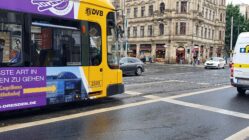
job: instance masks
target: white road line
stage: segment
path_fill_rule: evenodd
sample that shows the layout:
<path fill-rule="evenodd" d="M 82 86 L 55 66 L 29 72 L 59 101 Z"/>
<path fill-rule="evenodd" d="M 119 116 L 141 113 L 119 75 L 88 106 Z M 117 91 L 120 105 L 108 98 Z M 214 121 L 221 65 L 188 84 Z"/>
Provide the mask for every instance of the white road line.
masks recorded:
<path fill-rule="evenodd" d="M 249 120 L 249 114 L 237 112 L 223 109 L 219 108 L 212 107 L 198 104 L 190 103 L 168 98 L 161 98 L 153 95 L 149 95 L 147 96 L 143 96 L 143 97 L 151 99 L 160 99 L 162 101 L 173 104 L 183 106 L 197 109 L 207 111 L 221 114 L 235 117 Z M 248 138 L 249 138 L 249 127 L 248 127 L 244 129 L 225 139 L 226 140 L 244 140 Z M 199 94 L 201 94 L 200 92 Z"/>
<path fill-rule="evenodd" d="M 149 99 L 162 99 L 160 97 L 152 95 L 145 95 L 147 96 L 142 96 Z"/>
<path fill-rule="evenodd" d="M 231 86 L 224 86 L 222 87 L 216 88 L 205 90 L 195 92 L 187 93 L 183 93 L 180 95 L 170 96 L 166 98 L 169 99 L 175 99 L 185 97 L 191 96 L 195 95 L 202 94 L 210 92 L 212 92 L 225 89 L 233 87 Z M 127 91 L 124 93 L 130 95 L 134 96 L 138 95 L 142 95 L 143 93 L 136 92 L 134 91 Z M 149 95 L 147 96 L 143 96 L 143 97 L 151 99 L 154 99 L 155 97 L 158 98 L 158 97 L 153 95 Z"/>
<path fill-rule="evenodd" d="M 143 86 L 156 84 L 165 83 L 170 83 L 179 82 L 183 82 L 185 81 L 175 80 L 168 80 L 164 81 L 152 82 L 147 83 L 143 83 L 128 85 L 126 85 L 126 87 L 130 87 Z"/>
<path fill-rule="evenodd" d="M 32 122 L 27 123 L 19 124 L 3 127 L 0 128 L 0 133 L 16 130 L 25 128 L 43 125 L 67 120 L 83 117 L 96 114 L 107 112 L 124 109 L 127 108 L 145 105 L 162 101 L 172 102 L 172 103 L 186 106 L 190 106 L 192 106 L 187 104 L 183 103 L 179 103 L 179 101 L 172 100 L 171 97 L 169 97 L 163 98 L 151 95 L 147 95 L 149 96 L 144 96 L 146 99 L 146 97 L 151 100 L 149 100 L 135 103 L 133 103 L 122 105 L 111 107 L 89 111 L 76 114 L 69 115 L 65 116 L 48 119 Z M 196 93 L 194 94 L 188 93 L 186 96 L 196 95 L 197 93 Z M 206 90 L 207 92 L 214 91 L 215 91 L 214 89 L 212 90 Z M 245 114 L 245 118 L 249 117 L 247 114 Z M 199 92 L 198 94 L 201 94 L 206 92 Z M 218 88 L 215 90 L 219 90 L 223 88 Z M 237 113 L 241 116 L 243 116 L 243 114 L 239 113 L 241 114 Z M 232 114 L 236 115 L 236 113 L 229 113 Z M 181 97 L 186 97 L 183 95 L 181 95 Z M 173 99 L 175 99 L 176 96 L 175 95 Z M 228 111 L 224 111 L 222 112 L 226 112 Z M 196 105 L 192 105 L 193 106 L 195 106 Z"/>
<path fill-rule="evenodd" d="M 153 103 L 161 101 L 159 99 L 157 100 L 150 100 L 134 103 L 133 103 L 122 105 L 111 107 L 100 109 L 98 109 L 81 113 L 75 114 L 59 117 L 38 121 L 26 123 L 13 125 L 9 126 L 3 127 L 0 128 L 0 133 L 16 130 L 26 128 L 31 127 L 48 124 L 72 119 L 83 117 L 96 114 L 113 111 L 127 108 L 139 106 Z"/>
<path fill-rule="evenodd" d="M 131 91 L 127 91 L 124 93 L 132 96 L 134 96 L 141 95 L 142 93 Z"/>
<path fill-rule="evenodd" d="M 164 81 L 159 81 L 155 82 L 141 83 L 129 85 L 125 85 L 125 87 L 131 87 L 142 86 L 151 85 L 165 83 L 187 83 L 201 85 L 211 85 L 211 83 L 199 83 L 186 81 L 180 80 L 168 80 Z M 220 84 L 216 84 L 216 87 L 218 85 L 219 87 Z"/>
<path fill-rule="evenodd" d="M 195 84 L 202 85 L 210 85 L 210 83 L 197 83 Z"/>
<path fill-rule="evenodd" d="M 189 93 L 184 93 L 180 95 L 177 95 L 168 97 L 168 99 L 175 99 L 184 97 L 196 95 L 205 93 L 212 92 L 225 89 L 233 87 L 231 86 L 225 86 L 223 87 L 216 88 L 205 90 L 200 91 Z"/>
<path fill-rule="evenodd" d="M 248 138 L 249 138 L 249 127 L 246 128 L 242 130 L 227 138 L 224 140 L 244 140 Z"/>
<path fill-rule="evenodd" d="M 176 73 L 177 75 L 182 74 L 180 75 L 185 74 L 186 75 L 187 74 L 191 74 L 195 72 L 186 72 L 184 73 Z"/>
<path fill-rule="evenodd" d="M 187 107 L 194 108 L 207 111 L 212 112 L 213 112 L 226 115 L 240 118 L 247 119 L 249 120 L 249 114 L 242 113 L 228 110 L 223 109 L 219 108 L 212 107 L 198 104 L 191 103 L 177 100 L 165 98 L 160 100 L 163 101 L 174 104 L 183 106 Z"/>

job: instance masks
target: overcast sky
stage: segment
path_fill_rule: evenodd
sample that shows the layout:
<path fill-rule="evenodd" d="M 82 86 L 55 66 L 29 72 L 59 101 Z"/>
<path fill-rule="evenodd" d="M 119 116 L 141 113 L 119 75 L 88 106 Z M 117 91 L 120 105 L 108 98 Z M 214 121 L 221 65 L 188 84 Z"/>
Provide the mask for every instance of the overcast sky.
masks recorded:
<path fill-rule="evenodd" d="M 231 3 L 232 2 L 234 4 L 238 4 L 242 3 L 249 4 L 249 0 L 227 0 L 227 3 Z"/>

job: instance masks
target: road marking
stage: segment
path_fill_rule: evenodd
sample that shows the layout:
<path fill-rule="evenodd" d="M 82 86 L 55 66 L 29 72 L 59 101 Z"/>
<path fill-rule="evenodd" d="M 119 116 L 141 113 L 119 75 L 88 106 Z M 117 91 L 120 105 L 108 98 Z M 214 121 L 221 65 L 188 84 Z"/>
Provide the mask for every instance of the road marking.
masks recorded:
<path fill-rule="evenodd" d="M 171 99 L 175 99 L 185 97 L 191 96 L 195 95 L 202 94 L 210 92 L 212 92 L 225 89 L 232 88 L 232 86 L 226 86 L 222 87 L 216 88 L 205 90 L 195 92 L 187 93 L 183 93 L 180 95 L 176 95 L 167 97 L 165 98 Z M 134 96 L 138 95 L 142 95 L 144 93 L 141 93 L 133 91 L 126 91 L 125 94 L 126 94 Z M 148 95 L 146 96 L 142 96 L 146 98 L 152 99 L 159 98 L 156 96 L 152 95 Z M 179 82 L 181 82 L 180 80 Z"/>
<path fill-rule="evenodd" d="M 244 140 L 248 138 L 249 138 L 249 127 L 246 128 L 242 130 L 227 138 L 224 140 Z"/>
<path fill-rule="evenodd" d="M 174 73 L 178 75 L 180 74 L 182 75 L 185 74 L 183 75 L 195 73 L 193 72 L 187 72 L 183 73 Z"/>
<path fill-rule="evenodd" d="M 147 96 L 142 96 L 149 99 L 162 99 L 160 97 L 152 95 L 145 95 Z"/>
<path fill-rule="evenodd" d="M 206 106 L 204 105 L 191 103 L 177 100 L 167 98 L 163 98 L 162 100 L 161 98 L 161 101 L 165 101 L 165 102 L 174 104 L 183 106 L 187 107 L 194 108 L 207 111 L 212 112 L 213 112 L 226 115 L 240 118 L 247 119 L 249 120 L 249 114 L 237 112 L 223 109 L 219 108 L 212 107 L 210 106 Z"/>
<path fill-rule="evenodd" d="M 210 83 L 197 83 L 195 84 L 202 85 L 210 85 Z"/>
<path fill-rule="evenodd" d="M 75 114 L 59 117 L 38 121 L 26 123 L 13 125 L 9 126 L 3 127 L 0 128 L 0 133 L 16 130 L 31 127 L 38 126 L 47 124 L 52 123 L 63 121 L 67 120 L 74 119 L 91 115 L 108 112 L 112 111 L 119 110 L 127 108 L 139 106 L 153 103 L 161 101 L 158 99 L 156 100 L 148 100 L 140 102 L 127 104 L 123 105 L 122 105 L 111 107 L 101 109 L 91 110 L 93 111 L 88 111 L 81 113 Z"/>
<path fill-rule="evenodd" d="M 249 114 L 237 112 L 214 107 L 191 103 L 177 100 L 174 99 L 176 98 L 171 99 L 171 97 L 165 98 L 161 98 L 153 95 L 149 95 L 147 96 L 143 96 L 143 97 L 151 99 L 160 99 L 162 101 L 173 104 L 183 106 L 197 109 L 212 112 L 217 113 L 234 117 L 245 119 L 249 120 Z M 248 127 L 244 129 L 225 139 L 226 140 L 244 140 L 248 138 L 249 138 L 249 127 Z M 191 97 L 191 94 L 187 94 L 190 95 Z M 201 94 L 200 91 L 199 94 Z"/>
<path fill-rule="evenodd" d="M 212 92 L 225 89 L 231 88 L 233 86 L 226 86 L 222 87 L 216 88 L 205 90 L 200 91 L 189 93 L 184 93 L 180 95 L 177 95 L 168 97 L 168 99 L 175 99 L 185 97 L 196 95 L 205 93 Z"/>
<path fill-rule="evenodd" d="M 164 81 L 159 81 L 155 82 L 141 83 L 129 85 L 125 85 L 125 87 L 133 87 L 142 86 L 151 85 L 165 83 L 187 83 L 201 85 L 211 85 L 211 83 L 200 83 L 187 81 L 179 80 L 168 80 Z M 220 86 L 222 84 L 216 84 L 216 86 Z"/>
<path fill-rule="evenodd" d="M 193 105 L 190 103 L 184 103 L 186 102 L 181 103 L 180 101 L 172 100 L 179 96 L 173 96 L 173 98 L 169 97 L 163 98 L 152 95 L 148 95 L 146 96 L 142 96 L 150 100 L 143 101 L 135 103 L 133 103 L 122 105 L 111 107 L 101 109 L 97 109 L 80 113 L 64 116 L 48 119 L 32 122 L 27 123 L 19 124 L 3 127 L 0 128 L 0 133 L 11 131 L 15 130 L 22 129 L 30 127 L 38 126 L 47 124 L 52 123 L 69 120 L 92 115 L 102 113 L 118 110 L 119 110 L 132 107 L 140 106 L 157 102 L 164 101 L 175 104 L 183 105 L 184 106 L 188 106 L 198 107 L 201 105 Z M 235 112 L 231 113 L 231 112 L 229 113 L 234 115 L 235 116 L 237 114 L 244 117 L 249 119 L 249 115 Z M 223 88 L 219 88 L 208 90 L 204 90 L 207 92 L 223 89 L 224 89 L 224 87 Z M 197 91 L 195 94 L 187 93 L 187 96 L 181 95 L 181 97 L 192 96 L 190 95 L 195 95 L 197 94 Z M 223 110 L 224 114 L 230 111 Z M 198 95 L 199 94 L 206 93 L 202 91 L 203 92 L 198 92 Z"/>
<path fill-rule="evenodd" d="M 164 83 L 170 83 L 179 82 L 183 82 L 185 81 L 175 80 L 168 80 L 164 81 L 159 81 L 155 82 L 143 83 L 128 85 L 125 86 L 128 87 L 132 87 L 141 86 L 150 85 Z"/>
<path fill-rule="evenodd" d="M 142 93 L 131 91 L 127 91 L 124 93 L 130 95 L 135 96 L 143 94 Z"/>

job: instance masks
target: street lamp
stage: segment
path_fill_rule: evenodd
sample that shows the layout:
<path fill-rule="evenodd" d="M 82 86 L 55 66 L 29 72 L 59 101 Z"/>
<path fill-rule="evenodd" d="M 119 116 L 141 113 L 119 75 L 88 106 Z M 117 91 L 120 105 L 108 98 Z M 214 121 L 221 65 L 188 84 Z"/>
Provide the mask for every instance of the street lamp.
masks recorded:
<path fill-rule="evenodd" d="M 127 36 L 127 27 L 128 25 L 125 13 L 125 0 L 122 0 L 122 4 L 120 9 L 116 9 L 116 11 L 121 11 L 122 15 L 122 23 L 121 21 L 123 28 L 122 30 L 121 28 L 119 29 L 122 34 L 121 39 L 122 37 L 121 45 L 122 43 L 122 51 L 125 45 L 125 55 L 127 58 L 128 54 L 128 46 L 127 39 L 128 41 Z"/>
<path fill-rule="evenodd" d="M 122 14 L 123 18 L 123 25 L 124 35 L 125 49 L 125 55 L 127 58 L 128 54 L 128 46 L 127 39 L 128 41 L 127 36 L 127 29 L 128 23 L 126 18 L 125 11 L 126 0 L 122 0 L 123 6 L 123 10 Z"/>

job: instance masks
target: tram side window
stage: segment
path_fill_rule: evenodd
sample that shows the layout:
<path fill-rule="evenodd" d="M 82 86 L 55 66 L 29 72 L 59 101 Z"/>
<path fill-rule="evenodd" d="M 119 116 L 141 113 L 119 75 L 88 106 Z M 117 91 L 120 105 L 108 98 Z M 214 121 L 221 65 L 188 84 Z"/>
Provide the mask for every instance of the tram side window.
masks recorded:
<path fill-rule="evenodd" d="M 101 31 L 101 27 L 96 23 L 89 23 L 89 27 L 88 32 L 90 40 L 90 48 L 89 52 L 90 56 L 89 55 L 90 66 L 97 66 L 101 64 L 102 60 L 102 46 Z"/>
<path fill-rule="evenodd" d="M 107 17 L 107 47 L 108 55 L 107 53 L 108 57 L 108 64 L 111 69 L 118 69 L 119 67 L 119 62 L 120 56 L 119 49 L 120 51 L 118 44 L 117 34 L 117 30 L 115 26 L 115 16 L 113 12 L 110 12 Z"/>
<path fill-rule="evenodd" d="M 18 64 L 22 62 L 22 15 L 11 12 L 0 11 L 0 65 L 3 66 L 12 66 L 12 63 L 15 67 L 17 63 Z"/>
<path fill-rule="evenodd" d="M 71 29 L 63 28 L 56 28 L 56 26 L 52 27 L 40 26 L 36 25 L 35 27 L 34 24 L 31 28 L 31 36 L 33 52 L 33 66 L 80 66 L 81 64 L 81 32 L 75 28 L 69 28 Z"/>

